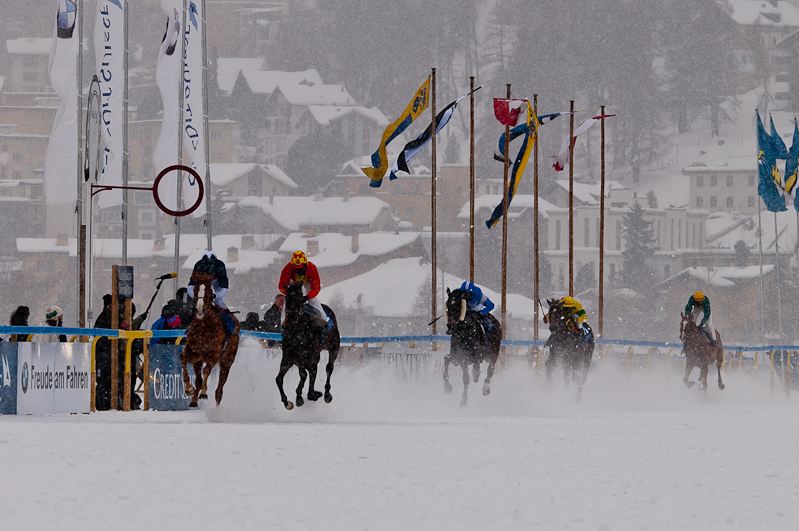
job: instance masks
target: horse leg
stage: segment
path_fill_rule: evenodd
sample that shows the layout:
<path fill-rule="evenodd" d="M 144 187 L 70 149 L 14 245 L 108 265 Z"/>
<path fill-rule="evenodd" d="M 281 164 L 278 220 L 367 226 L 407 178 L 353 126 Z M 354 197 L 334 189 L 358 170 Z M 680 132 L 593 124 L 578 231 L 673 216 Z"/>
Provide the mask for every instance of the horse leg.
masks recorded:
<path fill-rule="evenodd" d="M 707 380 L 708 368 L 709 364 L 705 363 L 700 369 L 700 377 L 699 375 L 700 388 L 703 392 L 707 390 Z"/>
<path fill-rule="evenodd" d="M 276 378 L 276 383 L 280 392 L 281 400 L 284 406 L 287 410 L 291 410 L 294 408 L 294 404 L 288 400 L 283 388 L 283 383 L 284 377 L 287 372 L 290 368 L 292 364 L 281 361 L 281 363 L 278 374 Z"/>
<path fill-rule="evenodd" d="M 189 354 L 190 349 L 187 345 L 180 355 L 180 361 L 182 366 L 183 378 L 185 393 L 188 396 L 192 396 L 194 393 L 194 388 L 191 384 L 187 369 L 188 352 Z"/>
<path fill-rule="evenodd" d="M 725 385 L 722 381 L 721 369 L 723 361 L 723 352 L 718 352 L 716 355 L 716 365 L 718 376 L 718 386 L 720 390 L 725 389 Z"/>
<path fill-rule="evenodd" d="M 203 383 L 202 370 L 203 365 L 201 361 L 193 364 L 194 371 L 195 375 L 195 383 L 194 390 L 189 403 L 189 408 L 194 408 L 198 407 L 198 396 L 200 392 L 200 387 L 204 385 Z"/>
<path fill-rule="evenodd" d="M 552 373 L 556 365 L 556 359 L 551 349 L 549 355 L 545 363 L 547 383 L 552 384 L 553 382 Z"/>
<path fill-rule="evenodd" d="M 300 379 L 299 385 L 296 390 L 296 404 L 299 408 L 304 404 L 304 400 L 302 397 L 302 392 L 307 376 L 307 369 L 298 364 Z"/>
<path fill-rule="evenodd" d="M 469 366 L 467 362 L 463 362 L 463 364 L 461 365 L 463 373 L 463 382 L 464 386 L 462 398 L 460 405 L 462 407 L 467 405 L 468 394 L 469 376 Z"/>
<path fill-rule="evenodd" d="M 235 335 L 230 338 L 227 346 L 220 359 L 219 364 L 220 368 L 218 384 L 215 393 L 215 397 L 217 405 L 220 405 L 223 394 L 223 389 L 229 375 L 229 372 L 235 359 L 238 348 L 238 337 Z"/>
<path fill-rule="evenodd" d="M 482 390 L 484 396 L 490 395 L 490 381 L 493 376 L 495 369 L 496 362 L 498 358 L 498 352 L 490 358 L 488 365 L 487 373 Z"/>
<path fill-rule="evenodd" d="M 473 382 L 478 384 L 479 380 L 481 371 L 481 361 L 478 361 L 473 364 Z"/>
<path fill-rule="evenodd" d="M 335 347 L 329 347 L 328 354 L 329 358 L 326 367 L 326 379 L 324 395 L 324 399 L 325 403 L 330 403 L 333 398 L 330 392 L 331 386 L 331 377 L 334 369 L 334 365 L 338 355 L 339 351 L 339 347 L 337 346 Z"/>
<path fill-rule="evenodd" d="M 322 392 L 318 391 L 317 392 L 314 388 L 318 369 L 316 364 L 312 363 L 308 369 L 309 379 L 309 387 L 307 396 L 309 400 L 313 401 L 317 401 L 322 396 Z"/>
<path fill-rule="evenodd" d="M 444 389 L 446 393 L 451 393 L 453 388 L 449 381 L 448 367 L 451 361 L 451 355 L 446 355 L 444 359 L 443 380 L 444 378 Z"/>
<path fill-rule="evenodd" d="M 686 359 L 686 361 L 684 378 L 683 380 L 686 386 L 690 389 L 692 388 L 695 383 L 696 382 L 690 381 L 689 380 L 689 376 L 693 368 L 693 364 L 688 362 Z"/>
<path fill-rule="evenodd" d="M 210 363 L 206 363 L 202 371 L 203 375 L 203 379 L 201 388 L 199 396 L 199 399 L 208 399 L 207 392 L 208 380 L 213 367 Z"/>

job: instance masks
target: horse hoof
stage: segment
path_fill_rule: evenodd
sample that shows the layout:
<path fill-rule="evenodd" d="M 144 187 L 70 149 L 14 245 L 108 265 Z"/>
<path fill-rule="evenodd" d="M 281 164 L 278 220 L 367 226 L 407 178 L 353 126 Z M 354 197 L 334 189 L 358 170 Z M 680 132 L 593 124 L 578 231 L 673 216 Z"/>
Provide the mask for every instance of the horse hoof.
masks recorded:
<path fill-rule="evenodd" d="M 308 399 L 312 401 L 316 401 L 320 398 L 322 397 L 322 393 L 318 391 L 309 391 L 308 395 Z"/>
<path fill-rule="evenodd" d="M 325 403 L 331 403 L 333 398 L 332 396 L 333 395 L 328 392 L 329 393 L 325 393 L 324 398 Z"/>
<path fill-rule="evenodd" d="M 294 404 L 292 402 L 288 401 L 287 402 L 283 404 L 287 410 L 291 410 L 294 408 Z"/>
<path fill-rule="evenodd" d="M 304 401 L 302 397 L 301 396 L 297 396 L 296 403 L 297 407 L 300 407 L 304 405 Z"/>
<path fill-rule="evenodd" d="M 201 399 L 208 399 L 208 398 L 207 394 L 200 394 L 198 398 Z"/>
<path fill-rule="evenodd" d="M 688 389 L 691 389 L 695 384 L 696 383 L 692 381 L 690 382 L 686 382 Z"/>
<path fill-rule="evenodd" d="M 725 388 L 725 384 L 724 384 L 720 382 L 718 385 L 720 390 L 724 390 Z"/>
<path fill-rule="evenodd" d="M 452 385 L 447 381 L 445 381 L 444 387 L 445 393 L 451 393 L 453 389 Z"/>
<path fill-rule="evenodd" d="M 195 401 L 191 401 L 188 407 L 191 409 L 195 409 L 198 407 L 198 403 Z"/>
<path fill-rule="evenodd" d="M 193 387 L 193 386 L 190 385 L 185 387 L 185 393 L 187 396 L 191 396 L 193 395 L 195 390 Z"/>
<path fill-rule="evenodd" d="M 474 383 L 478 383 L 479 382 L 480 374 L 481 373 L 477 372 L 473 375 L 473 381 Z"/>
<path fill-rule="evenodd" d="M 460 403 L 460 407 L 466 407 L 467 403 L 467 399 L 464 397 Z"/>
<path fill-rule="evenodd" d="M 488 396 L 490 393 L 490 387 L 486 385 L 484 385 L 482 391 L 482 392 L 484 396 Z"/>

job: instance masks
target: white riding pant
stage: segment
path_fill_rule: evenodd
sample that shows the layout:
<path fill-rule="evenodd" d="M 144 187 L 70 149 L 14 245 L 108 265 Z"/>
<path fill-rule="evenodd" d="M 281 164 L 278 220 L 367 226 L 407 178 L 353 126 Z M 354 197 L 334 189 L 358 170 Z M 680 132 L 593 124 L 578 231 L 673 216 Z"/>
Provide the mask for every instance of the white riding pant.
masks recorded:
<path fill-rule="evenodd" d="M 694 320 L 698 327 L 704 317 L 704 310 L 700 308 L 696 308 L 692 310 L 691 316 Z M 712 340 L 716 342 L 716 336 L 715 329 L 712 322 L 712 315 L 711 315 L 705 325 Z"/>
<path fill-rule="evenodd" d="M 219 308 L 224 309 L 228 308 L 223 298 L 228 294 L 229 290 L 228 288 L 220 288 L 216 279 L 213 279 L 211 285 L 214 292 L 216 296 L 214 302 Z M 195 286 L 190 284 L 187 288 L 187 293 L 193 300 L 194 298 Z"/>

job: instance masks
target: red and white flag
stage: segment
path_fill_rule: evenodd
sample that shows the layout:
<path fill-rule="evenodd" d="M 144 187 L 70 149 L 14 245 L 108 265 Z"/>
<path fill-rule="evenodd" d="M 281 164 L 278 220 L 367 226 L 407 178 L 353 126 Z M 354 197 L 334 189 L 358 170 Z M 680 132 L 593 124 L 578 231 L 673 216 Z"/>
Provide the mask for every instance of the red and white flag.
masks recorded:
<path fill-rule="evenodd" d="M 555 164 L 552 166 L 558 171 L 562 171 L 566 163 L 568 163 L 570 150 L 574 147 L 577 137 L 588 130 L 597 122 L 605 118 L 616 116 L 612 114 L 607 115 L 600 115 L 586 120 L 577 127 L 570 143 L 568 136 L 563 142 L 560 150 L 557 156 Z"/>
<path fill-rule="evenodd" d="M 520 112 L 526 108 L 527 100 L 523 99 L 506 99 L 494 98 L 494 109 L 496 118 L 504 125 L 513 127 L 522 123 L 526 123 L 526 113 Z"/>

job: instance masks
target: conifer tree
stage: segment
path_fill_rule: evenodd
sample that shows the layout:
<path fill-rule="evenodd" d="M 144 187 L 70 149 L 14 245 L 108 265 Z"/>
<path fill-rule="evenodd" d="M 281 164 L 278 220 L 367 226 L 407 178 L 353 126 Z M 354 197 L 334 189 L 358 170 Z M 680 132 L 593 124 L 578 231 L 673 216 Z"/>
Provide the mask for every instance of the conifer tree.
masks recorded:
<path fill-rule="evenodd" d="M 643 210 L 637 201 L 629 213 L 623 217 L 623 232 L 626 247 L 623 253 L 623 263 L 622 280 L 627 287 L 644 294 L 652 290 L 654 282 L 654 270 L 649 266 L 648 261 L 653 255 L 656 249 L 652 222 L 644 219 Z"/>

